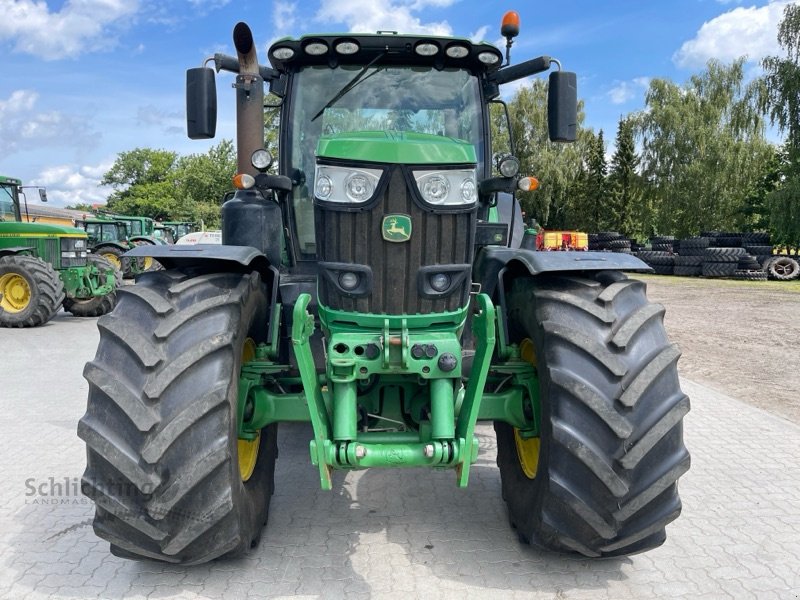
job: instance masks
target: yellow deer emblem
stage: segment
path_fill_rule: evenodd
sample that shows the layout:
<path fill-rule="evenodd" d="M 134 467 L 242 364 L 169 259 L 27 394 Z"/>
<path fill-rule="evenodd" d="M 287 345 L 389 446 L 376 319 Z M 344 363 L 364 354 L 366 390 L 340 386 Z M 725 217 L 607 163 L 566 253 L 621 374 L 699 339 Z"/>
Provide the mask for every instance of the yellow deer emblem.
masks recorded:
<path fill-rule="evenodd" d="M 391 242 L 403 242 L 408 241 L 411 237 L 412 225 L 410 216 L 404 215 L 389 215 L 384 217 L 382 224 L 382 235 L 385 240 Z"/>

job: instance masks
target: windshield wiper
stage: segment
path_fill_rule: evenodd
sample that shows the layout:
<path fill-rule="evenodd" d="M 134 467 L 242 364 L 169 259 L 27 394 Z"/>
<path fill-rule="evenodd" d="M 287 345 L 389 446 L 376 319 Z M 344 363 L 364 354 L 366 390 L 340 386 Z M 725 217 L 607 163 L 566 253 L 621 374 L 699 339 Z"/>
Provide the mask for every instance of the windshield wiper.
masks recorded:
<path fill-rule="evenodd" d="M 343 86 L 339 92 L 327 102 L 311 120 L 312 123 L 323 114 L 325 110 L 331 107 L 340 99 L 355 87 L 362 79 L 367 70 L 388 53 L 384 52 L 377 56 L 363 67 L 348 83 Z"/>

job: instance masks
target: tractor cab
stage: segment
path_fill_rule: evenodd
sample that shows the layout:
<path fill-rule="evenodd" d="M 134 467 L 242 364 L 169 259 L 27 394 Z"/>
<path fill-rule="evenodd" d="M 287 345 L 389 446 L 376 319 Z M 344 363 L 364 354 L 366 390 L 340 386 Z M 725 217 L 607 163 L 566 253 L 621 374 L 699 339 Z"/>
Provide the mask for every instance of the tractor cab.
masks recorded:
<path fill-rule="evenodd" d="M 21 185 L 21 181 L 13 178 L 0 176 L 0 221 L 21 221 L 19 202 L 19 194 L 18 190 Z"/>

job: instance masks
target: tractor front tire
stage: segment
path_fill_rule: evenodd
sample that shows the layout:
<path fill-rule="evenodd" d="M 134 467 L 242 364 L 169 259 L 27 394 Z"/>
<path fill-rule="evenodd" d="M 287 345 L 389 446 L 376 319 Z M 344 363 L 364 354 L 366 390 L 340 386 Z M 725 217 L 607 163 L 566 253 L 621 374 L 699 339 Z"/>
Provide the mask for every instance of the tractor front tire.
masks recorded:
<path fill-rule="evenodd" d="M 124 278 L 132 278 L 135 274 L 132 269 L 131 260 L 123 255 L 126 252 L 115 246 L 108 246 L 102 246 L 93 250 L 93 254 L 100 256 L 104 258 L 122 272 Z"/>
<path fill-rule="evenodd" d="M 689 399 L 680 389 L 676 365 L 680 352 L 668 340 L 662 323 L 664 307 L 646 301 L 645 284 L 614 271 L 580 275 L 548 275 L 514 280 L 508 304 L 510 340 L 520 343 L 530 339 L 540 383 L 540 438 L 526 439 L 502 421 L 495 424 L 503 495 L 520 538 L 544 549 L 593 557 L 625 555 L 652 549 L 665 541 L 665 526 L 677 517 L 682 509 L 675 481 L 689 469 L 690 458 L 682 440 L 682 419 L 689 409 Z"/>
<path fill-rule="evenodd" d="M 52 265 L 36 257 L 24 255 L 11 255 L 0 258 L 0 327 L 35 327 L 48 322 L 58 311 L 64 297 L 64 288 L 63 283 Z"/>
<path fill-rule="evenodd" d="M 105 274 L 109 269 L 113 269 L 115 280 L 115 289 L 103 296 L 99 296 L 82 299 L 65 297 L 63 301 L 63 306 L 66 311 L 77 317 L 96 317 L 104 315 L 112 311 L 116 302 L 116 291 L 122 285 L 123 277 L 122 272 L 112 263 L 102 256 L 90 254 L 87 261 L 90 265 L 97 268 L 102 277 L 105 278 Z"/>
<path fill-rule="evenodd" d="M 240 452 L 236 421 L 240 365 L 249 347 L 265 339 L 269 315 L 266 289 L 258 273 L 206 273 L 172 270 L 141 275 L 136 285 L 119 288 L 117 309 L 99 320 L 100 340 L 96 356 L 83 370 L 89 385 L 88 410 L 79 422 L 78 434 L 87 445 L 87 465 L 82 481 L 82 492 L 95 501 L 94 532 L 111 543 L 111 553 L 128 558 L 147 559 L 184 564 L 196 564 L 244 553 L 256 544 L 266 520 L 274 483 L 277 427 L 273 425 L 261 430 L 258 440 Z"/>

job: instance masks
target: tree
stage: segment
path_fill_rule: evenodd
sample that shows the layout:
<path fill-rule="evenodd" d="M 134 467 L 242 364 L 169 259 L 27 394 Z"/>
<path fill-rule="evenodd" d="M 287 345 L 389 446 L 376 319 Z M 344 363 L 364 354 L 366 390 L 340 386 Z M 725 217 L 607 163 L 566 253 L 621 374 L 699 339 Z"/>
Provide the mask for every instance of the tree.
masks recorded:
<path fill-rule="evenodd" d="M 761 173 L 772 151 L 764 138 L 765 123 L 753 87 L 744 85 L 744 59 L 739 59 L 729 66 L 711 60 L 703 73 L 692 76 L 687 84 L 681 86 L 664 79 L 653 79 L 646 95 L 646 109 L 636 115 L 636 128 L 642 142 L 642 173 L 646 180 L 645 201 L 652 209 L 653 233 L 668 233 L 680 236 L 696 234 L 702 229 L 720 229 L 731 228 L 745 201 L 754 173 Z"/>
<path fill-rule="evenodd" d="M 615 144 L 615 152 L 612 158 L 610 173 L 608 179 L 608 201 L 607 205 L 609 225 L 610 229 L 620 231 L 630 236 L 635 234 L 641 236 L 646 234 L 645 227 L 641 227 L 645 218 L 642 212 L 641 202 L 642 198 L 641 181 L 637 171 L 641 160 L 636 152 L 635 142 L 634 123 L 631 119 L 620 118 Z"/>
<path fill-rule="evenodd" d="M 575 144 L 562 144 L 550 142 L 548 138 L 547 115 L 547 82 L 535 78 L 532 83 L 519 89 L 508 104 L 512 132 L 515 143 L 515 152 L 521 166 L 521 173 L 538 177 L 541 186 L 534 192 L 520 195 L 521 206 L 528 216 L 536 218 L 541 224 L 551 228 L 571 227 L 572 203 L 582 170 L 582 155 L 580 126 L 583 121 L 583 102 L 579 103 L 578 119 L 579 127 L 579 142 Z M 503 108 L 496 104 L 491 107 L 494 152 L 509 152 L 508 137 Z"/>
<path fill-rule="evenodd" d="M 765 72 L 763 79 L 762 94 L 760 98 L 762 108 L 768 112 L 771 122 L 787 133 L 787 147 L 790 163 L 795 166 L 800 165 L 800 63 L 800 5 L 790 4 L 784 8 L 784 16 L 779 26 L 778 42 L 786 52 L 786 57 L 769 56 L 761 62 Z"/>
<path fill-rule="evenodd" d="M 175 171 L 175 178 L 177 182 L 177 200 L 173 209 L 175 217 L 188 218 L 195 220 L 202 220 L 211 227 L 215 227 L 219 224 L 221 203 L 226 192 L 232 190 L 232 179 L 236 172 L 237 166 L 236 153 L 231 140 L 222 140 L 218 145 L 214 146 L 205 154 L 195 154 L 182 157 L 178 160 Z"/>
<path fill-rule="evenodd" d="M 596 137 L 594 136 L 589 148 L 585 190 L 586 202 L 590 209 L 591 221 L 590 219 L 591 230 L 598 231 L 609 226 L 610 219 L 605 215 L 606 205 L 606 186 L 607 166 L 603 130 L 601 129 Z"/>
<path fill-rule="evenodd" d="M 785 147 L 784 168 L 775 190 L 768 194 L 765 201 L 769 216 L 769 221 L 774 239 L 777 243 L 800 244 L 800 6 L 791 3 L 784 8 L 784 16 L 779 26 L 778 41 L 786 53 L 785 57 L 768 56 L 762 63 L 765 73 L 761 83 L 761 106 L 768 111 L 771 122 L 787 134 Z"/>
<path fill-rule="evenodd" d="M 145 148 L 137 148 L 133 150 L 120 153 L 109 171 L 105 173 L 100 185 L 110 185 L 114 190 L 108 200 L 108 208 L 118 213 L 131 214 L 159 219 L 172 214 L 176 208 L 177 196 L 176 191 L 175 168 L 178 156 L 175 152 Z"/>
<path fill-rule="evenodd" d="M 230 140 L 224 140 L 204 154 L 196 154 L 180 157 L 174 152 L 144 148 L 120 153 L 111 168 L 103 177 L 102 184 L 115 188 L 108 200 L 108 208 L 118 213 L 145 216 L 160 220 L 202 220 L 210 227 L 218 226 L 220 218 L 220 205 L 224 194 L 232 188 L 231 180 L 236 171 L 236 159 L 233 144 Z"/>

